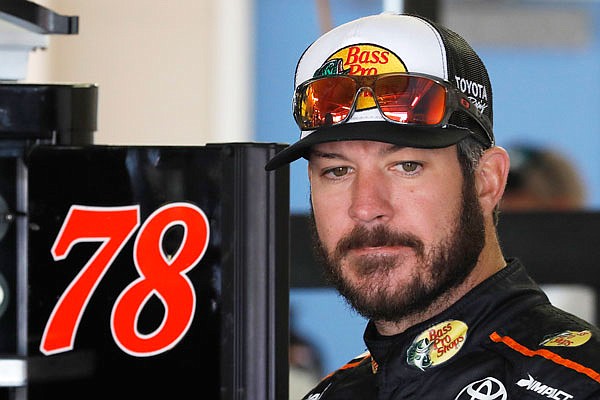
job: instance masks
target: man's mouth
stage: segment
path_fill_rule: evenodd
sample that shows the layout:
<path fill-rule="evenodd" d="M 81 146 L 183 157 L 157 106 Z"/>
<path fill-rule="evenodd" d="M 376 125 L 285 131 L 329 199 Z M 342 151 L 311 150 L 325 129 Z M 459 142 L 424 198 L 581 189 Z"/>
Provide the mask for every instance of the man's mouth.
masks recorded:
<path fill-rule="evenodd" d="M 410 251 L 411 247 L 403 245 L 385 245 L 383 246 L 368 246 L 357 248 L 350 249 L 349 252 L 356 256 L 367 255 L 394 255 L 399 252 L 403 252 Z"/>

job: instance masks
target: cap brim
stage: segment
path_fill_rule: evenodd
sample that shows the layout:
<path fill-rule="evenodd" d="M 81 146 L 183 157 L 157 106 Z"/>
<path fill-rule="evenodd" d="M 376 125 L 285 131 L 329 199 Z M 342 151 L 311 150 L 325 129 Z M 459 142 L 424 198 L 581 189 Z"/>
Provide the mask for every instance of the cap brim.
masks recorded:
<path fill-rule="evenodd" d="M 349 123 L 316 130 L 308 136 L 291 145 L 278 153 L 264 166 L 267 171 L 276 169 L 285 164 L 290 163 L 302 157 L 307 158 L 310 147 L 316 144 L 335 141 L 360 140 L 368 140 L 384 142 L 401 146 L 421 148 L 442 148 L 455 144 L 470 134 L 470 130 L 453 126 L 441 127 L 422 127 L 394 124 L 383 121 L 369 121 L 367 122 Z"/>

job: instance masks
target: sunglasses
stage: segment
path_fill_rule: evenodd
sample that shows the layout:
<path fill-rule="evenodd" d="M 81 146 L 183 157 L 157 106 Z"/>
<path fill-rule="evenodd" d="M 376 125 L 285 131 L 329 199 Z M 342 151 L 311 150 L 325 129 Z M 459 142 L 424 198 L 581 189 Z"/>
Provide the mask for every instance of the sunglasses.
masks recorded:
<path fill-rule="evenodd" d="M 299 85 L 295 91 L 293 103 L 293 115 L 301 130 L 312 130 L 341 124 L 349 120 L 355 111 L 373 108 L 377 108 L 385 120 L 393 123 L 419 126 L 442 127 L 447 125 L 453 112 L 462 111 L 469 115 L 482 129 L 490 143 L 493 143 L 491 131 L 481 114 L 465 95 L 448 82 L 423 74 L 388 73 L 379 75 L 360 76 L 356 75 L 334 75 L 311 79 Z"/>

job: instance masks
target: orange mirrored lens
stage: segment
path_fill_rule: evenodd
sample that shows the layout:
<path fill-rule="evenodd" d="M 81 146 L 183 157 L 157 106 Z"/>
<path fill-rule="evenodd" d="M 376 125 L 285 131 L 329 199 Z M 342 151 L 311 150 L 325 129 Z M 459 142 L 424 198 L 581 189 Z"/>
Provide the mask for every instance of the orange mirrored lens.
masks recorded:
<path fill-rule="evenodd" d="M 376 81 L 374 91 L 382 113 L 388 118 L 396 122 L 429 125 L 435 125 L 441 123 L 445 115 L 446 95 L 446 89 L 441 85 L 427 78 L 411 76 L 390 76 L 386 77 L 382 77 Z"/>
<path fill-rule="evenodd" d="M 357 84 L 352 78 L 344 77 L 335 77 L 316 80 L 305 87 L 304 91 L 301 92 L 297 101 L 299 108 L 299 112 L 302 125 L 310 129 L 324 126 L 333 125 L 342 121 L 348 116 L 352 108 L 357 88 Z"/>

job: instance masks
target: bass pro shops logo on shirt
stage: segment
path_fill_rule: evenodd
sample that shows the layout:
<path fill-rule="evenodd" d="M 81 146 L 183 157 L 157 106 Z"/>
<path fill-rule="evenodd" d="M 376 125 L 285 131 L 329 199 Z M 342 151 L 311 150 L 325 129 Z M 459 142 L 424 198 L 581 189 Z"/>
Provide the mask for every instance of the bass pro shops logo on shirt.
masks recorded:
<path fill-rule="evenodd" d="M 577 347 L 582 345 L 588 342 L 592 338 L 592 333 L 588 330 L 578 331 L 574 331 L 569 330 L 552 335 L 544 339 L 540 344 L 541 346 L 550 347 Z"/>
<path fill-rule="evenodd" d="M 431 327 L 417 336 L 407 351 L 407 363 L 414 366 L 423 371 L 427 368 L 441 364 L 448 360 L 457 354 L 466 340 L 467 336 L 468 327 L 464 322 L 456 320 L 451 320 L 440 323 Z"/>

